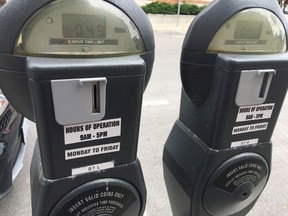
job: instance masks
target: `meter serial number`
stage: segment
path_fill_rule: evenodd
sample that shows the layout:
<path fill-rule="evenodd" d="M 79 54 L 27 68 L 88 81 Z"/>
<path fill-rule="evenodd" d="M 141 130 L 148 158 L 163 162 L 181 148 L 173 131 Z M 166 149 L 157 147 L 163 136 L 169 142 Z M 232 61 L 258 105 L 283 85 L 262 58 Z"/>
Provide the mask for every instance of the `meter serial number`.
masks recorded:
<path fill-rule="evenodd" d="M 88 39 L 50 39 L 49 43 L 51 44 L 49 45 L 118 45 L 118 40 L 112 40 L 114 39 L 109 40 L 105 39 L 105 40 L 98 39 L 100 40 Z"/>

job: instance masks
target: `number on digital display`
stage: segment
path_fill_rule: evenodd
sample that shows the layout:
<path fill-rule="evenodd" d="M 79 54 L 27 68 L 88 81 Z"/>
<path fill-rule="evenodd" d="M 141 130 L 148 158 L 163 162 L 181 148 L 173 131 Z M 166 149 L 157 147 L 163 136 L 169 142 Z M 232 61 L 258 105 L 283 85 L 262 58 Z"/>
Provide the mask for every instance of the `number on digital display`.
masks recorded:
<path fill-rule="evenodd" d="M 63 37 L 66 38 L 105 38 L 106 36 L 106 21 L 105 16 L 97 15 L 91 15 L 71 14 L 62 14 L 62 25 Z"/>

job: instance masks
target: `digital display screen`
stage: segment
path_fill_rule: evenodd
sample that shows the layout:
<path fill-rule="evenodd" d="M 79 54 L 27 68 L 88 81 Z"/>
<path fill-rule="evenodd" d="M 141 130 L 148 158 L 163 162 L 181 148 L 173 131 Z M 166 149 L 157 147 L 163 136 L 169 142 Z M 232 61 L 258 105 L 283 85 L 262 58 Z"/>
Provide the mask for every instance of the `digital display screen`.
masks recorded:
<path fill-rule="evenodd" d="M 258 21 L 237 21 L 236 28 L 234 34 L 234 39 L 260 39 L 262 31 L 263 23 L 264 22 Z"/>
<path fill-rule="evenodd" d="M 101 15 L 91 15 L 71 14 L 62 14 L 62 27 L 63 37 L 66 38 L 106 38 L 106 17 Z"/>

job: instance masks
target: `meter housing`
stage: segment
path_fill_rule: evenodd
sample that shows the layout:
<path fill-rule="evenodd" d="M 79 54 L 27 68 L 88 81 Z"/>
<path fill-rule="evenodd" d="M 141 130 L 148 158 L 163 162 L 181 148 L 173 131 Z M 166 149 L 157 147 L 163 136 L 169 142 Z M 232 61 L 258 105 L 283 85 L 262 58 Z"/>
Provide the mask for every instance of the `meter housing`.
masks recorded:
<path fill-rule="evenodd" d="M 154 39 L 151 25 L 146 15 L 133 0 L 126 1 L 110 0 L 44 0 L 36 1 L 29 0 L 24 2 L 10 1 L 0 11 L 0 84 L 3 91 L 13 106 L 23 115 L 36 123 L 38 137 L 33 156 L 30 173 L 31 177 L 32 215 L 54 216 L 95 214 L 99 215 L 128 216 L 143 215 L 146 201 L 146 190 L 140 163 L 137 157 L 138 136 L 143 93 L 149 81 L 154 61 Z"/>
<path fill-rule="evenodd" d="M 269 1 L 254 1 L 244 2 L 219 0 L 212 3 L 201 13 L 193 21 L 185 37 L 182 49 L 181 64 L 181 79 L 183 87 L 181 98 L 180 114 L 165 144 L 163 156 L 165 182 L 174 215 L 240 216 L 248 213 L 256 202 L 268 181 L 271 168 L 271 154 L 272 148 L 271 137 L 282 105 L 287 91 L 288 70 L 287 65 L 287 24 L 282 12 L 277 3 Z"/>

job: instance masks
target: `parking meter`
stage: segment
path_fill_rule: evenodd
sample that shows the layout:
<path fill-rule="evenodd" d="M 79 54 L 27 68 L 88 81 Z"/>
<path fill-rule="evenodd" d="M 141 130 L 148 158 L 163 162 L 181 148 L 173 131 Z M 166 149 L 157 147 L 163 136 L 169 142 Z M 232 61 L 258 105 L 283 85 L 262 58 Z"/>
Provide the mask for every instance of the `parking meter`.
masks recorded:
<path fill-rule="evenodd" d="M 34 152 L 31 167 L 32 215 L 37 216 L 78 216 L 99 215 L 128 216 L 143 215 L 146 199 L 146 190 L 140 164 L 137 158 L 137 145 L 143 92 L 149 80 L 154 60 L 154 40 L 151 26 L 146 15 L 134 1 L 100 0 L 63 0 L 49 1 L 45 0 L 31 1 L 11 1 L 3 7 L 0 16 L 0 77 L 3 90 L 13 105 L 21 112 L 36 123 L 38 138 Z"/>
<path fill-rule="evenodd" d="M 173 215 L 214 216 L 237 216 L 246 215 L 253 206 L 263 190 L 268 180 L 271 169 L 271 153 L 272 147 L 271 138 L 287 89 L 288 78 L 287 53 L 287 23 L 276 1 L 236 1 L 216 0 L 194 20 L 189 29 L 183 44 L 181 60 L 181 78 L 183 86 L 179 118 L 174 125 L 165 144 L 163 156 L 165 180 L 173 213 Z"/>

